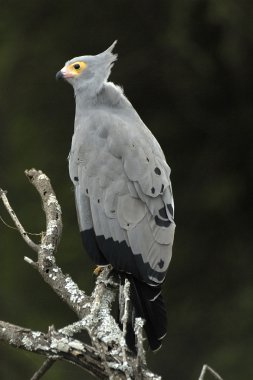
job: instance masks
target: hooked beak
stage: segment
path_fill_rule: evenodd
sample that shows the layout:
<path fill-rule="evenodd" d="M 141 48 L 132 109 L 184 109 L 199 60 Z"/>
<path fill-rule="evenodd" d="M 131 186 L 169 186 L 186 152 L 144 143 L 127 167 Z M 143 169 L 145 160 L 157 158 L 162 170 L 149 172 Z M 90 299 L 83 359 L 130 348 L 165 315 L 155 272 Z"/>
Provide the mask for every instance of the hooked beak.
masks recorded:
<path fill-rule="evenodd" d="M 56 73 L 56 80 L 61 79 L 73 78 L 74 76 L 73 74 L 64 67 L 65 68 L 63 68 L 59 71 Z"/>
<path fill-rule="evenodd" d="M 56 75 L 56 80 L 63 79 L 64 77 L 63 72 L 62 74 L 62 70 L 61 70 L 57 72 Z"/>

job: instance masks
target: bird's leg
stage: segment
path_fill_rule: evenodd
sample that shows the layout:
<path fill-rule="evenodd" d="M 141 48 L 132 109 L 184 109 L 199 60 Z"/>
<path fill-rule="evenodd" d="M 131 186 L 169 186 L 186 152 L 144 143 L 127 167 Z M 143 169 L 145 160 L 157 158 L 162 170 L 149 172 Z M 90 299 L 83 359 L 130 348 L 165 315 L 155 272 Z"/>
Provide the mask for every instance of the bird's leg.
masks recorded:
<path fill-rule="evenodd" d="M 99 276 L 99 275 L 103 270 L 104 266 L 96 266 L 96 267 L 93 272 L 93 275 L 98 276 Z"/>
<path fill-rule="evenodd" d="M 112 269 L 112 267 L 109 263 L 109 265 L 105 265 L 101 266 L 100 265 L 96 266 L 96 267 L 93 272 L 93 275 L 98 276 L 99 276 L 105 267 L 109 267 L 107 268 Z"/>

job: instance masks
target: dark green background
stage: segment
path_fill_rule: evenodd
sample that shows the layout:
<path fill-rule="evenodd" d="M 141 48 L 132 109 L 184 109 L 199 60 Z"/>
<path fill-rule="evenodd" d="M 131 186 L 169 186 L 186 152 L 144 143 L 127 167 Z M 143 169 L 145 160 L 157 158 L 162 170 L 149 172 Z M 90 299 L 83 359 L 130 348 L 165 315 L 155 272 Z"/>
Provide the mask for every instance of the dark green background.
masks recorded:
<path fill-rule="evenodd" d="M 44 171 L 49 175 L 63 209 L 64 234 L 57 256 L 58 264 L 89 292 L 93 288 L 92 270 L 93 266 L 82 249 L 77 226 L 72 185 L 68 176 L 67 160 L 73 128 L 74 108 L 73 92 L 68 84 L 55 82 L 55 74 L 69 58 L 84 54 L 96 54 L 106 49 L 115 39 L 119 40 L 115 50 L 120 54 L 110 79 L 124 87 L 125 92 L 145 122 L 160 142 L 172 169 L 172 179 L 176 205 L 176 219 L 177 227 L 173 258 L 164 288 L 164 292 L 168 308 L 168 333 L 162 349 L 155 355 L 149 354 L 149 366 L 168 380 L 194 380 L 198 378 L 202 365 L 206 363 L 213 367 L 227 380 L 252 379 L 253 335 L 252 205 L 253 183 L 252 179 L 253 61 L 253 6 L 251 0 L 210 0 L 76 1 L 4 1 L 0 0 L 0 186 L 8 191 L 9 199 L 28 232 L 40 232 L 45 226 L 39 197 L 23 175 L 24 170 L 33 166 Z M 35 257 L 16 232 L 0 224 L 0 318 L 24 326 L 45 331 L 50 324 L 60 327 L 75 320 L 75 316 L 61 302 L 28 264 L 23 261 L 23 256 Z M 0 379 L 28 379 L 41 363 L 43 358 L 0 344 Z M 77 368 L 58 362 L 46 376 L 44 380 L 87 379 L 91 378 Z M 0 215 L 11 224 L 4 208 L 0 204 Z"/>

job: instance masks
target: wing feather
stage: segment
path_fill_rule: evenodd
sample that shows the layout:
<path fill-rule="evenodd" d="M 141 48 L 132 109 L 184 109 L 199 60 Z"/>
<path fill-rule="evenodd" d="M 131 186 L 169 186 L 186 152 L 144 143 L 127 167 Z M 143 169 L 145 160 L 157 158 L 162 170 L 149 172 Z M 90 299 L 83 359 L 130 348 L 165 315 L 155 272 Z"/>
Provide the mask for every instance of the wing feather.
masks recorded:
<path fill-rule="evenodd" d="M 108 124 L 108 117 L 99 119 L 101 124 L 98 134 L 93 130 L 86 129 L 84 137 L 83 132 L 76 130 L 76 146 L 70 157 L 70 174 L 75 186 L 79 189 L 76 193 L 76 199 L 79 218 L 80 230 L 92 224 L 101 250 L 108 262 L 113 262 L 117 269 L 131 272 L 141 280 L 155 285 L 163 281 L 170 261 L 172 248 L 175 225 L 173 220 L 174 206 L 170 180 L 170 169 L 166 162 L 161 150 L 151 134 L 142 131 L 139 135 L 126 123 L 111 118 Z M 90 223 L 84 222 L 83 213 L 88 213 Z M 78 175 L 78 182 L 74 179 Z"/>

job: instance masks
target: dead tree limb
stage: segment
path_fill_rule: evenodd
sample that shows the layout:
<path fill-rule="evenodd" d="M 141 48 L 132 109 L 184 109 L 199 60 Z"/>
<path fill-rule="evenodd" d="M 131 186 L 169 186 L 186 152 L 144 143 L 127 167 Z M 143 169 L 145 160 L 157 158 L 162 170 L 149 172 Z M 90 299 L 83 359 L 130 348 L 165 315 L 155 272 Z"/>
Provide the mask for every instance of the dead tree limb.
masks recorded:
<path fill-rule="evenodd" d="M 25 171 L 26 175 L 39 193 L 41 197 L 46 220 L 46 231 L 42 235 L 40 244 L 35 244 L 30 238 L 11 207 L 7 198 L 6 192 L 0 189 L 0 197 L 25 242 L 38 254 L 36 260 L 27 257 L 23 259 L 37 270 L 44 280 L 56 293 L 76 314 L 79 320 L 74 323 L 59 330 L 49 328 L 48 332 L 33 331 L 27 328 L 17 326 L 8 322 L 0 321 L 0 341 L 4 341 L 15 347 L 43 355 L 47 358 L 44 364 L 33 376 L 33 380 L 41 378 L 45 372 L 49 369 L 55 360 L 63 360 L 76 365 L 87 371 L 99 379 L 108 379 L 112 380 L 129 379 L 157 380 L 162 378 L 148 370 L 145 361 L 145 354 L 143 348 L 141 320 L 136 322 L 137 356 L 133 355 L 127 348 L 124 337 L 125 331 L 121 331 L 111 314 L 111 306 L 115 296 L 115 290 L 118 286 L 109 275 L 111 269 L 105 268 L 97 280 L 95 288 L 91 296 L 86 295 L 71 278 L 69 275 L 65 275 L 56 263 L 55 254 L 61 237 L 62 227 L 61 209 L 51 185 L 48 177 L 40 171 L 32 169 Z M 92 344 L 88 345 L 73 337 L 75 333 L 85 330 L 89 333 Z M 128 309 L 128 299 L 125 299 L 126 313 Z M 128 291 L 127 287 L 124 292 L 127 298 Z"/>
<path fill-rule="evenodd" d="M 202 370 L 200 375 L 199 380 L 204 380 L 205 378 L 206 373 L 211 373 L 211 375 L 212 375 L 214 379 L 219 380 L 223 380 L 217 372 L 215 371 L 209 366 L 205 364 L 204 366 L 203 364 Z"/>
<path fill-rule="evenodd" d="M 43 376 L 52 366 L 58 358 L 59 357 L 54 357 L 52 356 L 45 360 L 41 367 L 36 371 L 30 380 L 38 380 L 43 377 Z"/>

